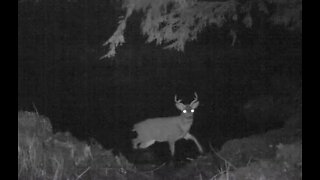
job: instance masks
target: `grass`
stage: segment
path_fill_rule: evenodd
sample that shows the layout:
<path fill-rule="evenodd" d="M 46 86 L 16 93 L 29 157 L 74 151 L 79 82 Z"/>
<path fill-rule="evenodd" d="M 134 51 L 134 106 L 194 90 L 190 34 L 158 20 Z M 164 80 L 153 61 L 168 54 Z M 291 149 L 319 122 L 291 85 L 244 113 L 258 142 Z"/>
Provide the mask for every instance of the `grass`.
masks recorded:
<path fill-rule="evenodd" d="M 101 145 L 96 142 L 89 143 L 80 141 L 67 132 L 63 133 L 61 132 L 54 134 L 52 132 L 52 128 L 49 119 L 36 113 L 28 112 L 18 112 L 18 179 L 41 179 L 45 180 L 48 179 L 53 180 L 68 179 L 72 180 L 83 179 L 126 179 L 128 172 L 136 172 L 135 167 L 125 159 L 122 155 L 114 156 L 111 151 L 103 149 Z M 135 173 L 137 177 L 140 173 Z"/>

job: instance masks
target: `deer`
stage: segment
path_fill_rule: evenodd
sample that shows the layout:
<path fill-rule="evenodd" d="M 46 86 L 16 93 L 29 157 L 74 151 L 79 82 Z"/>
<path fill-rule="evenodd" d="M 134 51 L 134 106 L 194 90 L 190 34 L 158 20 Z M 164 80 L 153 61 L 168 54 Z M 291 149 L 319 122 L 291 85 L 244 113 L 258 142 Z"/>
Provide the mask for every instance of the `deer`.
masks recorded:
<path fill-rule="evenodd" d="M 133 149 L 144 149 L 152 145 L 156 142 L 168 142 L 170 151 L 173 157 L 175 153 L 175 142 L 178 140 L 183 138 L 187 140 L 192 140 L 196 145 L 198 149 L 201 154 L 204 153 L 202 147 L 196 138 L 189 132 L 191 127 L 193 123 L 193 115 L 196 109 L 199 105 L 198 96 L 196 92 L 194 94 L 194 100 L 189 104 L 185 104 L 181 103 L 182 99 L 178 100 L 175 94 L 174 99 L 176 108 L 180 110 L 181 112 L 180 116 L 151 118 L 134 124 L 132 131 L 137 133 L 137 138 L 132 139 L 132 143 Z"/>

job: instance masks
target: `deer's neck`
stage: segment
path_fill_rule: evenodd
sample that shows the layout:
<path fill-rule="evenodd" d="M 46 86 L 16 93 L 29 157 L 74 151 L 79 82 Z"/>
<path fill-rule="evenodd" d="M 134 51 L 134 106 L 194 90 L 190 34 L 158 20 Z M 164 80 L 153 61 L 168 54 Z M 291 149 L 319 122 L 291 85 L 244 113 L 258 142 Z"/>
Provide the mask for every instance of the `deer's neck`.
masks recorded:
<path fill-rule="evenodd" d="M 182 114 L 182 117 L 183 121 L 188 122 L 192 122 L 193 120 L 193 116 L 183 116 Z"/>
<path fill-rule="evenodd" d="M 193 116 L 186 116 L 182 115 L 180 116 L 181 120 L 181 123 L 187 125 L 191 124 L 189 125 L 191 126 L 193 122 Z"/>
<path fill-rule="evenodd" d="M 191 127 L 193 122 L 193 117 L 191 116 L 192 117 L 188 117 L 181 115 L 180 118 L 181 119 L 179 125 L 182 131 L 186 133 L 187 132 L 189 131 Z"/>

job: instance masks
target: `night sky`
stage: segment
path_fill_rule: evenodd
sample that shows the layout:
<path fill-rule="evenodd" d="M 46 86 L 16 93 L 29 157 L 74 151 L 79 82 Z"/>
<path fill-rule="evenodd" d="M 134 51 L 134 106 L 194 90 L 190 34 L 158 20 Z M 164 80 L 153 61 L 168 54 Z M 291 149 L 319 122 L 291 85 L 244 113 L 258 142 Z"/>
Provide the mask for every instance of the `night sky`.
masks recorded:
<path fill-rule="evenodd" d="M 119 5 L 112 1 L 96 0 L 81 0 L 72 3 L 62 0 L 56 1 L 41 1 L 37 3 L 19 3 L 18 8 L 18 110 L 34 111 L 34 105 L 40 113 L 50 118 L 55 132 L 60 131 L 69 131 L 75 136 L 83 140 L 93 137 L 107 148 L 114 148 L 120 151 L 130 151 L 129 144 L 132 136 L 129 132 L 133 124 L 147 118 L 178 115 L 179 111 L 174 107 L 174 95 L 177 94 L 185 103 L 189 103 L 193 98 L 193 91 L 198 93 L 200 104 L 194 115 L 194 122 L 191 131 L 206 148 L 208 141 L 217 147 L 227 140 L 233 138 L 246 136 L 256 132 L 256 126 L 247 122 L 242 111 L 244 104 L 255 97 L 270 95 L 275 96 L 280 96 L 286 93 L 276 80 L 283 79 L 290 85 L 297 86 L 301 84 L 302 71 L 301 66 L 301 33 L 287 31 L 280 27 L 266 26 L 261 39 L 261 28 L 255 26 L 251 29 L 246 29 L 239 32 L 239 40 L 234 47 L 230 47 L 232 40 L 224 28 L 209 27 L 200 35 L 198 40 L 187 43 L 184 53 L 171 50 L 165 50 L 154 44 L 145 44 L 146 37 L 142 36 L 139 30 L 139 19 L 142 14 L 134 14 L 129 20 L 125 34 L 126 43 L 118 49 L 116 56 L 111 59 L 99 60 L 106 52 L 106 48 L 101 45 L 112 35 L 116 28 L 118 16 L 123 15 Z M 181 141 L 177 143 L 177 152 L 186 147 L 196 150 L 194 144 Z M 265 128 L 273 128 L 282 127 L 281 123 L 274 123 Z"/>

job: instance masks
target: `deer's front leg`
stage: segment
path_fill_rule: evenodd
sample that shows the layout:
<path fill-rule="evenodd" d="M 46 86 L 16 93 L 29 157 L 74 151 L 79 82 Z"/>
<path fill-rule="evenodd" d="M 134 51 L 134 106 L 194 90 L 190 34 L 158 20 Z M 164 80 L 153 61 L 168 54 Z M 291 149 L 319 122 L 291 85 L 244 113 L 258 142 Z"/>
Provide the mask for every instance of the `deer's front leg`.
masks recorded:
<path fill-rule="evenodd" d="M 184 136 L 184 139 L 189 140 L 189 139 L 193 141 L 194 141 L 197 146 L 198 149 L 200 153 L 203 153 L 203 151 L 202 147 L 198 141 L 192 134 L 188 133 Z"/>
<path fill-rule="evenodd" d="M 175 141 L 168 141 L 171 153 L 172 156 L 174 156 L 175 150 Z"/>

